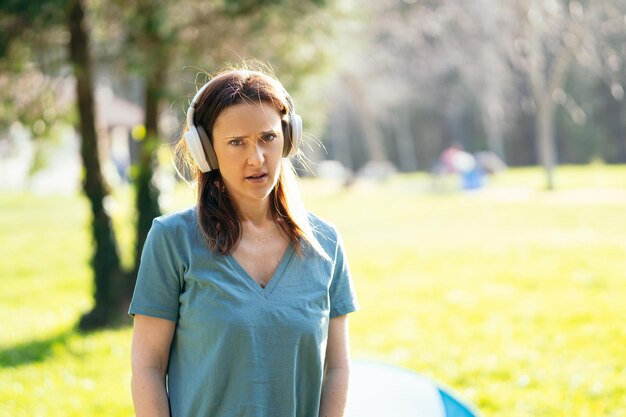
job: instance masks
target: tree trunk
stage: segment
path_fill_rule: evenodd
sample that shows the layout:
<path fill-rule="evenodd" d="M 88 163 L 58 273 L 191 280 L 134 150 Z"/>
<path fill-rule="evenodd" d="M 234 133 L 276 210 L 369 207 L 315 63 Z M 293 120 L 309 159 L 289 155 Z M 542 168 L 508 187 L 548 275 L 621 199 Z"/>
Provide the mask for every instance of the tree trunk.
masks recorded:
<path fill-rule="evenodd" d="M 502 159 L 502 161 L 506 162 L 506 157 L 504 149 L 502 130 L 502 110 L 492 108 L 490 102 L 495 100 L 495 94 L 488 94 L 487 97 L 480 100 L 480 108 L 482 121 L 486 136 L 488 149 Z"/>
<path fill-rule="evenodd" d="M 556 148 L 554 144 L 554 121 L 555 105 L 552 99 L 551 92 L 553 91 L 552 84 L 546 78 L 544 66 L 546 58 L 542 54 L 541 44 L 538 38 L 538 34 L 533 32 L 531 35 L 530 52 L 530 60 L 529 77 L 535 105 L 536 123 L 536 130 L 535 134 L 539 163 L 543 166 L 546 176 L 546 187 L 549 191 L 554 189 L 554 175 Z"/>
<path fill-rule="evenodd" d="M 536 134 L 537 140 L 537 148 L 539 152 L 540 163 L 544 167 L 546 175 L 546 185 L 548 190 L 554 190 L 554 170 L 556 163 L 556 153 L 554 127 L 555 111 L 555 106 L 548 95 L 537 106 L 536 118 L 537 130 Z"/>
<path fill-rule="evenodd" d="M 69 54 L 76 80 L 81 140 L 80 150 L 84 169 L 83 190 L 91 205 L 92 217 L 92 237 L 95 247 L 91 261 L 95 282 L 95 304 L 92 310 L 81 318 L 79 326 L 84 330 L 103 326 L 111 321 L 116 310 L 116 292 L 122 276 L 117 244 L 112 226 L 111 220 L 104 208 L 103 201 L 108 192 L 101 171 L 98 150 L 98 142 L 95 124 L 94 101 L 92 86 L 92 71 L 89 53 L 89 37 L 85 24 L 84 7 L 81 0 L 72 0 L 69 5 L 68 23 L 70 31 Z"/>
<path fill-rule="evenodd" d="M 487 145 L 489 150 L 497 155 L 502 159 L 502 161 L 506 162 L 506 156 L 504 152 L 503 138 L 502 137 L 501 130 L 494 121 L 483 118 L 487 139 Z"/>
<path fill-rule="evenodd" d="M 371 111 L 362 87 L 354 77 L 347 77 L 346 79 L 348 88 L 352 98 L 357 114 L 358 120 L 363 132 L 363 137 L 369 157 L 369 161 L 373 161 L 380 162 L 388 160 L 386 152 L 383 143 L 383 139 L 377 121 L 373 116 L 373 112 Z"/>
<path fill-rule="evenodd" d="M 153 219 L 161 214 L 159 206 L 159 189 L 153 184 L 154 168 L 154 155 L 160 143 L 158 131 L 158 110 L 165 78 L 165 60 L 162 56 L 160 60 L 153 60 L 152 71 L 147 75 L 145 90 L 145 117 L 146 135 L 140 144 L 140 153 L 137 168 L 137 175 L 135 182 L 136 198 L 135 202 L 137 214 L 135 258 L 135 278 L 138 271 L 142 250 Z"/>
<path fill-rule="evenodd" d="M 405 172 L 412 172 L 417 171 L 418 167 L 417 160 L 415 141 L 411 127 L 411 116 L 408 109 L 393 116 L 393 124 L 398 153 L 398 164 L 400 169 Z"/>
<path fill-rule="evenodd" d="M 611 110 L 616 113 L 614 126 L 612 140 L 614 143 L 614 148 L 616 151 L 614 155 L 614 163 L 626 163 L 626 131 L 625 127 L 626 117 L 626 106 L 624 106 L 623 102 L 621 102 L 611 107 L 615 110 Z M 605 161 L 606 157 L 604 157 Z"/>

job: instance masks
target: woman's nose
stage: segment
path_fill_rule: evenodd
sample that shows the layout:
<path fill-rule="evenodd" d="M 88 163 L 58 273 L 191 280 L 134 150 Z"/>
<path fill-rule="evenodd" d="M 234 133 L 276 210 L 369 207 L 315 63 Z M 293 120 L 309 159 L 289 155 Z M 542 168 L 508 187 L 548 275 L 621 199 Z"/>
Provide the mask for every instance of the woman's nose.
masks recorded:
<path fill-rule="evenodd" d="M 248 156 L 248 160 L 247 161 L 249 165 L 254 166 L 261 166 L 264 161 L 264 155 L 262 146 L 257 142 L 250 147 L 251 148 L 251 152 Z"/>

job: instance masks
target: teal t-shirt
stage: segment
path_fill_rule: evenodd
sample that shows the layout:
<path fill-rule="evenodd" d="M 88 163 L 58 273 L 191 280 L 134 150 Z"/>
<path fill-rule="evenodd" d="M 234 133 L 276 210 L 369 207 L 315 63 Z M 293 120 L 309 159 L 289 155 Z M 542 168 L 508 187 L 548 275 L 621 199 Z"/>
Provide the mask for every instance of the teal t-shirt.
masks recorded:
<path fill-rule="evenodd" d="M 357 310 L 357 303 L 341 239 L 333 226 L 311 214 L 309 218 L 317 239 L 331 259 L 327 260 L 308 247 L 301 257 L 291 243 L 267 286 L 263 288 L 252 279 L 231 255 L 225 256 L 210 251 L 205 244 L 197 222 L 196 211 L 194 207 L 155 219 L 144 246 L 136 286 L 129 313 L 146 315 L 174 321 L 176 326 L 171 348 L 167 376 L 167 387 L 172 417 L 318 417 L 329 319 Z"/>

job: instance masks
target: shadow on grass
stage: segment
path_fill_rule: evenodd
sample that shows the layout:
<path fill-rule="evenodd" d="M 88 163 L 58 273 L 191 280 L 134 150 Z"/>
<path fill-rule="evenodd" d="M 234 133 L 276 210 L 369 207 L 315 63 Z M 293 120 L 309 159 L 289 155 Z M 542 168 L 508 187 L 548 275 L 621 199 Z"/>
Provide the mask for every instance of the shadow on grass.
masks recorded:
<path fill-rule="evenodd" d="M 56 334 L 44 339 L 36 339 L 4 348 L 0 348 L 0 369 L 4 368 L 13 367 L 34 363 L 43 362 L 58 353 L 66 350 L 72 337 L 86 337 L 102 331 L 123 329 L 132 325 L 132 321 L 127 314 L 120 315 L 113 318 L 109 325 L 87 330 L 80 329 L 79 322 Z"/>
<path fill-rule="evenodd" d="M 0 368 L 13 367 L 38 362 L 42 362 L 52 356 L 59 349 L 64 349 L 68 342 L 71 335 L 76 332 L 75 327 L 71 327 L 64 331 L 46 339 L 34 340 L 26 342 L 0 350 Z"/>

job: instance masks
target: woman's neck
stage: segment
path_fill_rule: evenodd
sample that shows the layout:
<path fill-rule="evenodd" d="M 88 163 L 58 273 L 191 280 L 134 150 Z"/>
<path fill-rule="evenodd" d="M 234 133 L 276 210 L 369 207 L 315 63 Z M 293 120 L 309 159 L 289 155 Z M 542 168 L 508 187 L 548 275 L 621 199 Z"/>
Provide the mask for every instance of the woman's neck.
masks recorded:
<path fill-rule="evenodd" d="M 261 201 L 249 202 L 246 204 L 242 204 L 242 202 L 238 202 L 237 207 L 238 215 L 239 219 L 242 224 L 246 223 L 251 224 L 257 227 L 263 226 L 269 222 L 274 222 L 270 206 L 270 197 Z"/>

